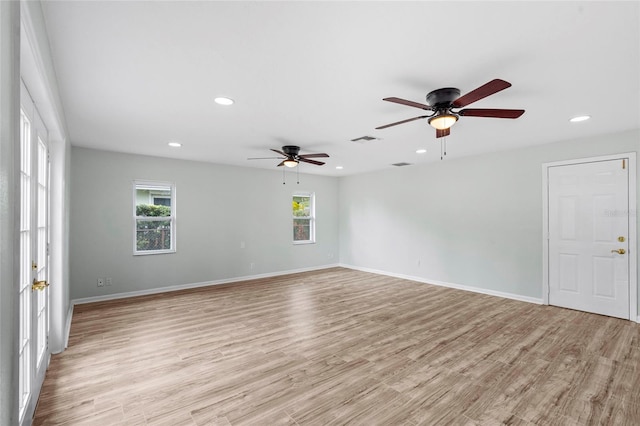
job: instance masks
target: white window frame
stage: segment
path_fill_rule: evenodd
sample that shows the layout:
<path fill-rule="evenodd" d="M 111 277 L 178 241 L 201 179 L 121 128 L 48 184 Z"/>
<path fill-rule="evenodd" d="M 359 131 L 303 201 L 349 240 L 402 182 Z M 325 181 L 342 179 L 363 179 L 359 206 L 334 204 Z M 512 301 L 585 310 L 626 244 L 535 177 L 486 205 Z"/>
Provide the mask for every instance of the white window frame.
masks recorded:
<path fill-rule="evenodd" d="M 291 197 L 291 201 L 293 201 L 293 197 L 307 197 L 310 199 L 309 216 L 306 217 L 294 216 L 292 210 L 292 228 L 294 225 L 294 219 L 309 219 L 310 229 L 310 240 L 293 240 L 293 245 L 314 244 L 316 241 L 316 232 L 315 197 L 315 193 L 311 192 L 306 192 L 298 191 L 293 193 Z"/>
<path fill-rule="evenodd" d="M 176 253 L 176 191 L 175 184 L 171 182 L 167 182 L 143 180 L 134 180 L 132 188 L 133 200 L 133 204 L 132 208 L 133 214 L 133 253 L 135 256 L 142 255 L 150 255 Z M 171 194 L 171 215 L 167 217 L 152 218 L 143 216 L 136 216 L 137 194 L 137 189 L 142 189 L 142 187 L 150 187 L 145 189 L 165 187 L 170 188 Z M 170 221 L 170 248 L 163 250 L 137 250 L 137 220 L 162 221 Z"/>

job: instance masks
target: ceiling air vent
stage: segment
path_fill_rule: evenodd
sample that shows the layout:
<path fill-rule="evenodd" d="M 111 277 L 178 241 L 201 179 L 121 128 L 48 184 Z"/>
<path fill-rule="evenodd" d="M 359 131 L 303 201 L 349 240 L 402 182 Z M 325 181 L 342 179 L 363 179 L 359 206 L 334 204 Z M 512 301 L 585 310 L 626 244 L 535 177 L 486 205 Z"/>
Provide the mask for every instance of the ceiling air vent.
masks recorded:
<path fill-rule="evenodd" d="M 401 162 L 392 164 L 394 166 L 400 167 L 407 166 L 411 165 L 411 163 Z"/>
<path fill-rule="evenodd" d="M 374 140 L 377 140 L 378 138 L 372 136 L 368 136 L 367 135 L 354 139 L 350 140 L 353 142 L 355 142 L 362 143 Z"/>

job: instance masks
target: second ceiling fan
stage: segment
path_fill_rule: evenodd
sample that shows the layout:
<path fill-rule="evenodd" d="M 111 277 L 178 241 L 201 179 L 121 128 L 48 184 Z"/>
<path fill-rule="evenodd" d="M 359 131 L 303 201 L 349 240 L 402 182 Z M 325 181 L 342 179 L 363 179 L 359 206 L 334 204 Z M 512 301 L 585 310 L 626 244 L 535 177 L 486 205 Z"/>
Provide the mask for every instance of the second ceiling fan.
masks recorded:
<path fill-rule="evenodd" d="M 465 116 L 514 119 L 520 117 L 525 111 L 521 109 L 497 109 L 475 108 L 458 109 L 508 88 L 512 84 L 500 79 L 495 79 L 460 97 L 460 90 L 456 88 L 444 88 L 435 90 L 426 95 L 427 104 L 420 103 L 395 97 L 384 98 L 383 100 L 434 112 L 432 114 L 419 116 L 385 125 L 375 128 L 381 129 L 421 119 L 427 118 L 430 125 L 436 129 L 436 139 L 449 135 L 451 126 L 456 123 L 460 116 Z"/>
<path fill-rule="evenodd" d="M 283 160 L 276 166 L 296 167 L 301 162 L 322 166 L 326 163 L 311 159 L 312 158 L 327 158 L 330 156 L 325 153 L 300 154 L 300 146 L 284 145 L 281 150 L 273 149 L 270 150 L 282 156 L 280 157 L 270 157 L 252 158 L 248 158 L 249 160 L 262 159 L 278 159 Z"/>

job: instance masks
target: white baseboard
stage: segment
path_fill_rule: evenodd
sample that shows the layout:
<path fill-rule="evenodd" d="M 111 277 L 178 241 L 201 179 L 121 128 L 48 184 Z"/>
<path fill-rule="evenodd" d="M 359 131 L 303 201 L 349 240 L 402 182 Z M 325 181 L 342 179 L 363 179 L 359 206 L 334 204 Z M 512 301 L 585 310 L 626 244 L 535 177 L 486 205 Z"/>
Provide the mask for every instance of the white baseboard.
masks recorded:
<path fill-rule="evenodd" d="M 246 276 L 210 281 L 169 286 L 143 290 L 119 293 L 75 299 L 71 300 L 71 306 L 82 304 L 106 301 L 139 296 L 150 295 L 189 289 L 218 285 L 227 284 L 257 279 L 267 278 L 298 273 L 307 272 L 331 268 L 341 266 L 338 264 L 329 264 L 320 266 L 268 273 Z"/>
<path fill-rule="evenodd" d="M 492 290 L 452 283 L 412 276 L 373 269 L 344 264 L 339 264 L 340 267 L 383 275 L 429 284 L 477 293 L 499 297 L 535 304 L 543 304 L 543 300 L 541 298 L 537 298 Z"/>
<path fill-rule="evenodd" d="M 72 301 L 69 306 L 65 325 L 64 344 L 63 349 L 66 349 L 68 346 L 72 320 L 74 307 L 73 301 Z"/>

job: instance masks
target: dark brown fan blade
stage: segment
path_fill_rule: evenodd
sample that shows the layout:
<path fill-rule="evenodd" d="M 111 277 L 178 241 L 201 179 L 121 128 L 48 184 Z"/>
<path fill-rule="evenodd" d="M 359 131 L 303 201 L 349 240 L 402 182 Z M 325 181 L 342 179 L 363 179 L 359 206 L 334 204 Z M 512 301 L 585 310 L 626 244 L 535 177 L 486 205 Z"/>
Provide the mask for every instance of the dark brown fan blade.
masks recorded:
<path fill-rule="evenodd" d="M 317 160 L 312 160 L 301 157 L 299 157 L 299 161 L 300 161 L 316 165 L 321 165 L 325 164 L 324 162 L 316 161 Z"/>
<path fill-rule="evenodd" d="M 436 138 L 447 136 L 450 134 L 450 128 L 446 128 L 448 129 L 436 129 Z"/>
<path fill-rule="evenodd" d="M 324 153 L 317 153 L 313 154 L 306 154 L 300 155 L 297 157 L 302 158 L 320 158 L 320 157 L 324 158 L 328 158 L 329 156 L 328 154 Z"/>
<path fill-rule="evenodd" d="M 393 123 L 377 127 L 375 128 L 378 129 L 382 129 L 397 125 L 409 122 L 420 119 L 425 118 L 430 116 L 419 116 L 417 117 L 416 117 L 408 119 Z"/>
<path fill-rule="evenodd" d="M 277 165 L 277 167 L 284 166 L 284 161 L 285 161 L 287 160 L 283 160 L 282 162 Z"/>
<path fill-rule="evenodd" d="M 499 79 L 495 79 L 464 95 L 453 101 L 452 106 L 456 108 L 463 107 L 486 97 L 496 93 L 507 88 L 511 86 L 511 84 L 503 80 Z"/>
<path fill-rule="evenodd" d="M 279 150 L 273 149 L 271 149 L 271 151 L 275 152 L 283 156 L 288 157 L 286 154 Z"/>
<path fill-rule="evenodd" d="M 478 109 L 472 108 L 470 109 L 464 109 L 458 112 L 459 115 L 464 116 L 482 117 L 497 118 L 505 118 L 514 119 L 519 117 L 526 111 L 521 109 Z"/>
<path fill-rule="evenodd" d="M 431 106 L 412 101 L 399 98 L 395 97 L 387 97 L 389 98 L 385 98 L 382 100 L 400 104 L 414 107 L 426 110 L 434 110 Z"/>

